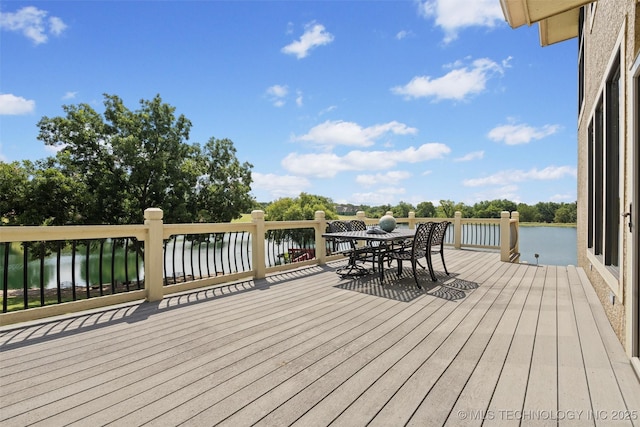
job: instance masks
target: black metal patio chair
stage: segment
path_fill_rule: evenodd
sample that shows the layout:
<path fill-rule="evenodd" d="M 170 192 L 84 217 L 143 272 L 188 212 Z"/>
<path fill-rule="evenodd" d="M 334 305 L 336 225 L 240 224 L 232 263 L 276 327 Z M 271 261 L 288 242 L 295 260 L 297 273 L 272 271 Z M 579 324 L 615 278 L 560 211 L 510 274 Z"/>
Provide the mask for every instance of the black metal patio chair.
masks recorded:
<path fill-rule="evenodd" d="M 443 221 L 438 223 L 432 228 L 429 240 L 429 249 L 427 253 L 427 262 L 429 270 L 434 281 L 436 280 L 432 260 L 432 254 L 437 254 L 439 252 L 444 270 L 447 276 L 449 275 L 444 258 L 444 239 L 448 226 L 452 223 L 449 221 Z"/>
<path fill-rule="evenodd" d="M 390 250 L 383 252 L 379 255 L 380 277 L 381 283 L 384 278 L 384 258 L 391 260 L 396 260 L 398 265 L 398 275 L 402 274 L 402 261 L 410 261 L 412 266 L 412 270 L 417 287 L 422 288 L 418 281 L 417 270 L 417 265 L 421 265 L 422 268 L 426 268 L 419 263 L 419 260 L 426 257 L 430 250 L 429 245 L 429 240 L 431 236 L 431 231 L 435 226 L 435 222 L 419 223 L 418 225 L 411 246 L 403 246 L 395 250 Z M 433 272 L 430 270 L 432 280 L 437 281 Z M 429 266 L 429 260 L 427 257 L 427 263 Z"/>
<path fill-rule="evenodd" d="M 349 258 L 348 265 L 337 270 L 337 273 L 342 276 L 361 276 L 369 273 L 369 270 L 361 265 L 362 263 L 371 262 L 374 272 L 379 248 L 371 245 L 358 246 L 355 240 L 349 239 L 333 238 L 332 241 L 334 249 L 334 253 L 340 252 Z M 352 222 L 337 220 L 329 222 L 329 233 L 356 231 L 360 230 L 360 225 L 356 224 L 357 229 L 352 228 Z M 366 224 L 364 228 L 366 231 Z"/>

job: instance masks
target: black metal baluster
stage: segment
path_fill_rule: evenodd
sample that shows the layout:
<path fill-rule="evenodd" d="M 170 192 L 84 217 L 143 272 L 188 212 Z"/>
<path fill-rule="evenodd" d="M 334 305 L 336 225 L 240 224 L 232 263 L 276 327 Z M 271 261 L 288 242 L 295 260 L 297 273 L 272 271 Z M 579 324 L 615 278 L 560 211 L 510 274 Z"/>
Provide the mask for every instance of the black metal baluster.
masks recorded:
<path fill-rule="evenodd" d="M 246 271 L 248 271 L 252 269 L 252 258 L 250 255 L 250 250 L 252 246 L 252 237 L 251 233 L 247 232 L 245 232 L 247 237 L 246 253 L 247 263 L 247 267 Z"/>
<path fill-rule="evenodd" d="M 242 271 L 246 271 L 245 260 L 244 254 L 245 242 L 246 233 L 244 232 L 242 232 L 241 239 L 240 255 L 241 261 Z"/>
<path fill-rule="evenodd" d="M 103 265 L 104 243 L 105 239 L 101 239 L 100 243 L 99 258 L 99 280 L 98 284 L 99 288 L 99 292 L 100 296 L 104 296 L 103 289 Z"/>
<path fill-rule="evenodd" d="M 44 268 L 44 262 L 46 249 L 45 246 L 45 241 L 41 242 L 39 258 L 40 270 L 39 286 L 40 300 L 40 305 L 43 306 L 45 305 L 45 299 Z"/>
<path fill-rule="evenodd" d="M 209 261 L 209 251 L 211 234 L 209 234 L 207 235 L 206 246 L 206 263 L 207 273 L 208 277 L 211 277 Z"/>
<path fill-rule="evenodd" d="M 86 294 L 88 300 L 91 297 L 90 294 L 90 249 L 91 243 L 90 245 L 90 240 L 86 240 L 86 253 L 85 266 L 86 288 Z"/>
<path fill-rule="evenodd" d="M 272 232 L 268 231 L 265 234 L 265 240 L 267 243 L 265 250 L 265 262 L 267 267 L 272 266 L 272 262 L 273 262 L 269 248 L 269 247 L 271 240 L 271 233 Z"/>
<path fill-rule="evenodd" d="M 125 238 L 124 243 L 124 264 L 125 280 L 126 292 L 130 291 L 130 287 L 128 271 L 128 256 L 129 238 Z"/>
<path fill-rule="evenodd" d="M 139 290 L 141 289 L 140 270 L 140 261 L 139 263 L 140 250 L 142 247 L 139 241 L 136 239 L 134 242 L 135 251 L 136 257 L 136 273 L 137 289 Z"/>
<path fill-rule="evenodd" d="M 116 248 L 117 244 L 117 239 L 111 239 L 112 252 L 111 265 L 111 293 L 114 294 L 116 293 L 115 270 Z"/>
<path fill-rule="evenodd" d="M 62 242 L 57 240 L 56 245 L 56 279 L 57 295 L 57 299 L 58 303 L 62 303 L 61 280 L 61 271 L 60 267 L 61 261 L 61 250 Z"/>
<path fill-rule="evenodd" d="M 218 233 L 214 233 L 213 236 L 213 253 L 212 257 L 213 261 L 214 277 L 217 277 L 218 274 L 217 259 L 218 248 L 217 247 Z"/>
<path fill-rule="evenodd" d="M 167 265 L 166 257 L 167 255 L 167 247 L 169 240 L 170 239 L 164 239 L 163 242 L 163 281 L 164 285 L 168 285 Z"/>
<path fill-rule="evenodd" d="M 198 240 L 198 260 L 199 278 L 201 279 L 203 278 L 202 271 L 202 258 L 201 254 L 202 248 L 202 235 L 199 235 Z"/>
<path fill-rule="evenodd" d="M 24 241 L 23 262 L 23 303 L 24 309 L 28 309 L 28 253 L 29 243 Z"/>
<path fill-rule="evenodd" d="M 187 280 L 186 273 L 185 254 L 185 245 L 186 237 L 187 236 L 183 235 L 182 244 L 182 257 L 183 281 L 186 282 Z"/>
<path fill-rule="evenodd" d="M 225 272 L 224 263 L 224 240 L 226 236 L 230 236 L 227 240 L 227 254 L 229 251 L 229 243 L 231 240 L 231 235 L 227 232 L 223 232 L 225 233 L 221 233 L 221 238 L 222 238 L 220 250 L 220 264 L 222 267 L 222 275 L 228 274 Z M 227 255 L 227 262 L 228 272 L 231 272 L 231 263 L 229 262 L 229 258 Z"/>
<path fill-rule="evenodd" d="M 71 274 L 72 297 L 73 301 L 77 301 L 76 288 L 76 278 L 75 274 L 76 258 L 76 253 L 77 241 L 73 239 L 72 243 L 72 247 Z"/>
<path fill-rule="evenodd" d="M 195 280 L 195 272 L 193 258 L 194 241 L 192 240 L 191 239 L 190 250 L 190 264 L 192 280 Z M 186 238 L 188 236 L 185 236 L 185 240 Z"/>
<path fill-rule="evenodd" d="M 176 255 L 177 238 L 176 234 L 173 236 L 173 247 L 172 252 L 173 260 L 172 258 L 173 276 L 173 284 L 177 283 L 176 270 L 175 262 L 176 258 L 175 253 Z"/>
<path fill-rule="evenodd" d="M 3 246 L 4 250 L 3 259 L 3 302 L 3 313 L 6 313 L 8 308 L 8 280 L 9 264 L 10 242 L 5 242 Z"/>
<path fill-rule="evenodd" d="M 233 253 L 234 251 L 234 260 L 235 272 L 236 272 L 240 271 L 238 269 L 237 255 L 236 257 L 235 255 L 237 252 L 237 250 L 238 232 L 235 232 L 234 238 Z M 229 256 L 231 256 L 230 254 L 230 250 L 229 252 Z"/>

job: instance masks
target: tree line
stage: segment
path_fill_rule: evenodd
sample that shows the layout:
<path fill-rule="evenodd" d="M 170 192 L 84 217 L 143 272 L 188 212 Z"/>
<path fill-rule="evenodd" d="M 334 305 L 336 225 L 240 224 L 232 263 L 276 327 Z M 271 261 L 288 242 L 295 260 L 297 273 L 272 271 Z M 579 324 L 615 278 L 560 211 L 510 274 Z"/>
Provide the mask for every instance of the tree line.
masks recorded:
<path fill-rule="evenodd" d="M 329 198 L 322 196 L 301 193 L 299 197 L 291 198 L 282 198 L 270 203 L 258 204 L 258 208 L 264 210 L 268 220 L 310 220 L 314 218 L 315 211 L 320 210 L 324 211 L 327 219 L 336 219 L 340 215 L 351 216 L 362 210 L 367 218 L 379 218 L 391 211 L 396 218 L 406 218 L 411 211 L 415 212 L 416 217 L 423 218 L 439 217 L 446 218 L 453 218 L 456 211 L 460 211 L 463 217 L 470 218 L 500 218 L 502 211 L 519 212 L 521 222 L 560 223 L 577 223 L 577 203 L 540 202 L 533 205 L 513 202 L 505 199 L 479 202 L 471 206 L 449 200 L 441 200 L 437 206 L 430 202 L 421 202 L 415 206 L 402 201 L 395 205 L 384 205 L 376 206 L 345 204 L 336 204 Z"/>

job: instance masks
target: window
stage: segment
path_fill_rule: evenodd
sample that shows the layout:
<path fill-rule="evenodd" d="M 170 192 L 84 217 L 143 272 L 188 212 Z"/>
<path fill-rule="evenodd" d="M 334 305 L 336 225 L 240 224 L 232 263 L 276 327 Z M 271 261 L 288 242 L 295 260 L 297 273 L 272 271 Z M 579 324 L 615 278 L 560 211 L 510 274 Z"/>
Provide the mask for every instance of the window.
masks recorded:
<path fill-rule="evenodd" d="M 588 207 L 589 211 L 587 244 L 593 254 L 599 257 L 604 265 L 614 268 L 619 267 L 619 248 L 621 240 L 620 201 L 620 122 L 621 118 L 620 107 L 620 54 L 614 61 L 604 87 L 604 92 L 597 104 L 592 118 L 588 128 L 588 197 Z"/>
<path fill-rule="evenodd" d="M 583 103 L 584 99 L 584 76 L 585 72 L 584 67 L 584 43 L 585 7 L 581 7 L 579 12 L 578 33 L 578 78 L 578 115 L 582 108 Z"/>

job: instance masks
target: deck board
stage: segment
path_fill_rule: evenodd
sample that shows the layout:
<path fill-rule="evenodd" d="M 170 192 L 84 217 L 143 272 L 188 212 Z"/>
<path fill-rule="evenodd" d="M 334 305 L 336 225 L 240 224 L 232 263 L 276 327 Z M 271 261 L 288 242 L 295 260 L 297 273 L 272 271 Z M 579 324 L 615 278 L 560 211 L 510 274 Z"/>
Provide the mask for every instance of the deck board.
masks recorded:
<path fill-rule="evenodd" d="M 354 279 L 340 279 L 334 270 L 345 261 L 274 275 L 264 279 L 171 296 L 156 304 L 142 302 L 0 329 L 0 420 L 4 426 L 178 425 L 280 426 L 441 425 L 561 425 L 610 425 L 612 411 L 637 411 L 640 406 L 640 385 L 583 271 L 574 267 L 519 265 L 500 262 L 498 253 L 447 249 L 445 257 L 451 277 L 445 276 L 439 260 L 434 260 L 439 280 L 433 285 L 426 271 L 419 271 L 425 290 L 417 290 L 408 267 L 399 278 L 395 268 L 387 268 L 382 285 L 377 274 Z M 569 420 L 544 419 L 544 414 L 557 415 L 559 410 L 576 416 Z M 639 425 L 629 420 L 614 425 Z M 609 419 L 592 419 L 605 414 Z"/>

